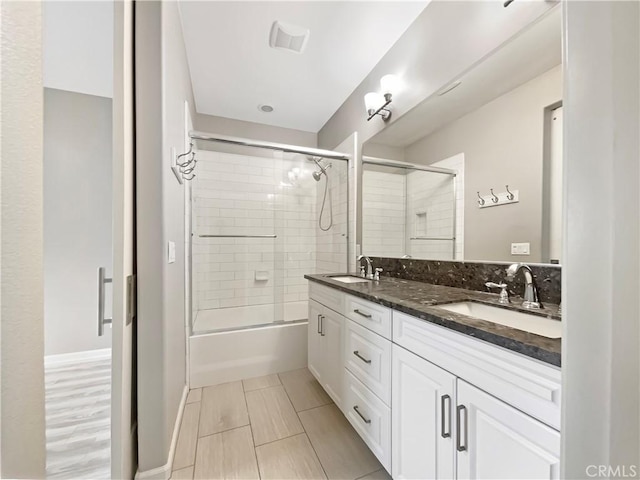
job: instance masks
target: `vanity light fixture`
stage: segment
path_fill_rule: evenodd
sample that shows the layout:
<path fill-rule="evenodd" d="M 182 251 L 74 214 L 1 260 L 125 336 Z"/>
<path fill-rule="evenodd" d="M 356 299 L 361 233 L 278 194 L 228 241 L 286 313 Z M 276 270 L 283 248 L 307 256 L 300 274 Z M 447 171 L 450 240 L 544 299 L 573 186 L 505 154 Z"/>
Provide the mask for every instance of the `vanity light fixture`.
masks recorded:
<path fill-rule="evenodd" d="M 365 95 L 364 99 L 368 116 L 367 121 L 369 121 L 376 115 L 380 115 L 385 122 L 391 117 L 391 111 L 387 107 L 392 101 L 392 96 L 398 91 L 399 83 L 399 79 L 394 75 L 388 74 L 383 76 L 380 81 L 382 93 L 370 92 Z"/>

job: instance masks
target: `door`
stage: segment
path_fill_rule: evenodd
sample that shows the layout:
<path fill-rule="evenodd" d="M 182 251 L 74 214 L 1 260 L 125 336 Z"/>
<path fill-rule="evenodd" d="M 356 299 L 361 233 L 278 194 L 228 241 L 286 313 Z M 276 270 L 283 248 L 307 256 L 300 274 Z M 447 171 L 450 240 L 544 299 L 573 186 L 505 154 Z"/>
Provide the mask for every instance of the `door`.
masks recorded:
<path fill-rule="evenodd" d="M 459 435 L 457 442 L 457 478 L 472 479 L 559 479 L 560 443 L 560 433 L 490 395 L 459 379 L 457 379 L 457 419 Z"/>
<path fill-rule="evenodd" d="M 325 307 L 321 320 L 321 336 L 323 343 L 324 357 L 323 386 L 339 408 L 342 408 L 343 382 L 344 376 L 343 353 L 343 343 L 342 345 L 344 320 L 341 315 Z"/>
<path fill-rule="evenodd" d="M 323 311 L 323 307 L 313 300 L 309 300 L 308 331 L 308 368 L 321 385 L 323 384 L 323 376 L 321 372 L 323 367 L 322 338 L 320 332 L 321 325 L 320 324 Z"/>
<path fill-rule="evenodd" d="M 111 438 L 111 478 L 133 479 L 136 464 L 135 459 L 135 414 L 132 410 L 135 380 L 133 372 L 135 277 L 135 257 L 134 242 L 135 238 L 134 165 L 134 108 L 133 45 L 133 3 L 129 0 L 114 3 L 114 46 L 113 151 L 113 277 L 112 358 Z"/>
<path fill-rule="evenodd" d="M 455 404 L 455 376 L 429 362 L 394 344 L 392 354 L 392 475 L 394 479 L 454 479 L 455 457 L 453 411 Z"/>

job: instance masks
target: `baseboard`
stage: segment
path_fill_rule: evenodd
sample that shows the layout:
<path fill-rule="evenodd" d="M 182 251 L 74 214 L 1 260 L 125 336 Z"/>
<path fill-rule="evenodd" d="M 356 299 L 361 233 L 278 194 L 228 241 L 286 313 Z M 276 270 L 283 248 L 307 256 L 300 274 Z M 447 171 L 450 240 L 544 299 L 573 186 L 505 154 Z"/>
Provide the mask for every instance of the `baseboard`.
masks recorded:
<path fill-rule="evenodd" d="M 85 351 L 53 355 L 46 355 L 44 358 L 44 362 L 45 366 L 51 366 L 69 364 L 82 362 L 102 360 L 111 358 L 111 348 L 106 348 L 102 349 L 90 350 Z"/>
<path fill-rule="evenodd" d="M 171 476 L 172 472 L 173 461 L 177 444 L 180 428 L 189 390 L 189 386 L 185 385 L 183 391 L 173 431 L 167 463 L 159 467 L 149 470 L 143 471 L 137 470 L 135 477 L 136 480 L 169 480 Z"/>

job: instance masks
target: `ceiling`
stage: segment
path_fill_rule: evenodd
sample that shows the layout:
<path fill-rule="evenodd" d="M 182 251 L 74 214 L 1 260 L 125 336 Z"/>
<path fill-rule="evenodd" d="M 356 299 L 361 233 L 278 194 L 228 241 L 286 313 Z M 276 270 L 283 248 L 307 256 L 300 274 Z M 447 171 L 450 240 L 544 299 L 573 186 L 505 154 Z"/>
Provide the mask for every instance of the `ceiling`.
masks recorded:
<path fill-rule="evenodd" d="M 43 81 L 45 87 L 111 98 L 113 94 L 113 31 L 114 25 L 113 14 L 114 6 L 113 1 L 50 1 L 43 2 Z"/>
<path fill-rule="evenodd" d="M 562 63 L 561 40 L 561 7 L 557 6 L 546 15 L 511 39 L 490 55 L 453 80 L 448 84 L 373 137 L 367 143 L 396 147 L 405 147 L 430 134 L 447 124 L 479 108 L 483 105 L 557 66 Z M 441 96 L 437 96 L 457 80 L 461 80 L 461 85 Z"/>
<path fill-rule="evenodd" d="M 330 118 L 428 4 L 429 0 L 419 1 L 254 1 L 217 1 L 211 2 L 181 1 L 180 6 L 186 48 L 197 112 L 206 114 L 313 132 L 317 132 Z M 269 47 L 270 28 L 275 20 L 307 28 L 311 33 L 306 48 L 302 55 Z M 266 113 L 258 110 L 261 103 L 273 106 L 274 112 Z"/>

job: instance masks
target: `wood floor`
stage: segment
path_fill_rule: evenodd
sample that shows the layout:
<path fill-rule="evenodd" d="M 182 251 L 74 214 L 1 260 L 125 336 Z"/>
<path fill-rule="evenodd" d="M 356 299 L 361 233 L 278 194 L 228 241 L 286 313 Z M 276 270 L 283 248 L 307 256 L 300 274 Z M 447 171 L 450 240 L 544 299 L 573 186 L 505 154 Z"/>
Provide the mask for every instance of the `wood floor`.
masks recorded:
<path fill-rule="evenodd" d="M 45 374 L 46 442 L 47 463 L 46 470 L 47 478 L 66 479 L 77 479 L 81 478 L 102 479 L 110 479 L 110 415 L 111 393 L 111 364 L 110 357 L 100 360 L 46 367 Z"/>
<path fill-rule="evenodd" d="M 391 480 L 389 476 L 342 414 L 306 368 L 298 370 L 193 390 L 189 392 L 180 430 L 173 465 L 172 479 L 248 479 L 279 480 L 290 479 Z"/>

